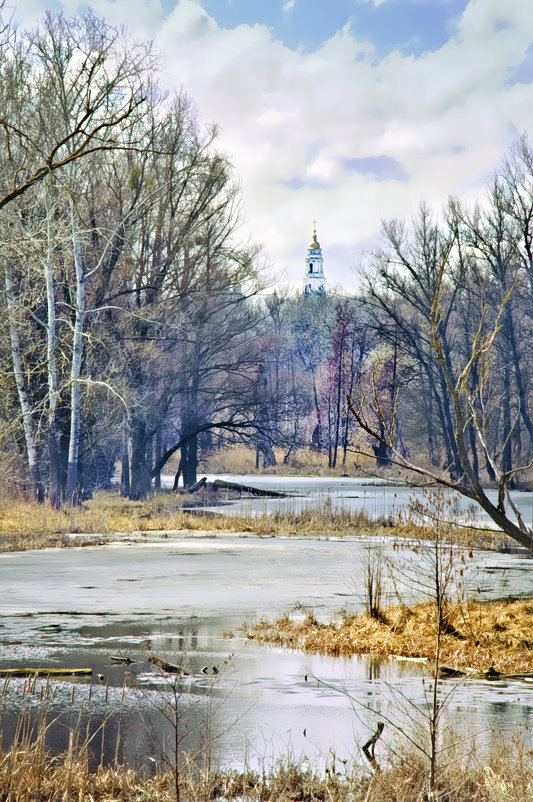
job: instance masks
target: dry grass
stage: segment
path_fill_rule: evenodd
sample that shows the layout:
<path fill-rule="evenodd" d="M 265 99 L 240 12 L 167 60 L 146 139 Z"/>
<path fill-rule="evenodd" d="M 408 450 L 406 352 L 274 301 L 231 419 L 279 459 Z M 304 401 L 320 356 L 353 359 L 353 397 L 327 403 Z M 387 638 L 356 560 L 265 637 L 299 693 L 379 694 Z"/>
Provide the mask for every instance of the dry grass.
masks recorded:
<path fill-rule="evenodd" d="M 225 531 L 251 533 L 261 536 L 340 536 L 381 535 L 422 539 L 428 536 L 427 530 L 410 523 L 400 524 L 391 519 L 372 519 L 362 511 L 352 511 L 334 507 L 328 499 L 311 507 L 301 506 L 295 498 L 292 506 L 281 511 L 257 516 L 245 515 L 216 515 L 202 516 L 182 509 L 202 502 L 213 505 L 224 499 L 212 497 L 177 495 L 170 491 L 155 493 L 143 501 L 130 501 L 120 497 L 117 491 L 101 491 L 78 507 L 57 510 L 49 505 L 9 498 L 0 499 L 0 551 L 9 551 L 70 546 L 73 541 L 65 535 L 78 534 L 100 535 L 103 544 L 115 533 L 141 534 L 152 531 Z M 503 540 L 501 533 L 485 534 L 468 529 L 459 530 L 457 538 L 470 546 L 494 548 Z"/>
<path fill-rule="evenodd" d="M 200 530 L 250 532 L 261 536 L 288 535 L 352 535 L 381 531 L 381 523 L 370 520 L 365 514 L 334 509 L 327 502 L 312 508 L 300 509 L 295 505 L 293 511 L 255 517 L 216 515 L 207 517 L 184 511 L 181 507 L 199 499 L 167 492 L 158 493 L 142 503 L 129 501 L 112 492 L 100 492 L 93 500 L 83 503 L 80 507 L 57 510 L 48 505 L 16 500 L 0 500 L 0 551 L 24 550 L 48 547 L 65 547 L 71 543 L 66 534 L 102 534 L 102 543 L 113 533 L 142 533 L 152 531 Z"/>
<path fill-rule="evenodd" d="M 428 761 L 419 750 L 412 750 L 399 734 L 397 741 L 388 747 L 379 742 L 376 752 L 377 765 L 382 769 L 374 773 L 355 756 L 347 762 L 336 758 L 334 750 L 328 754 L 326 770 L 319 771 L 290 759 L 279 759 L 274 765 L 259 772 L 251 770 L 237 771 L 229 767 L 222 770 L 202 770 L 192 755 L 184 755 L 179 774 L 180 799 L 184 802 L 230 802 L 288 802 L 295 799 L 304 802 L 428 802 L 427 792 L 429 775 Z M 157 770 L 154 777 L 148 778 L 134 767 L 118 763 L 118 741 L 113 765 L 104 765 L 102 755 L 98 766 L 92 752 L 93 740 L 105 725 L 91 735 L 78 726 L 69 730 L 68 747 L 61 753 L 54 753 L 46 747 L 47 730 L 55 723 L 49 717 L 46 701 L 55 691 L 48 685 L 36 717 L 27 710 L 20 715 L 12 747 L 0 749 L 0 799 L 9 802 L 169 802 L 176 799 L 176 777 L 172 771 Z M 435 802 L 529 802 L 533 797 L 533 751 L 528 751 L 523 732 L 518 732 L 511 742 L 487 744 L 480 753 L 461 740 L 462 756 L 445 748 L 441 754 L 442 764 L 437 766 Z"/>
<path fill-rule="evenodd" d="M 311 613 L 303 620 L 294 620 L 287 615 L 272 622 L 262 620 L 246 632 L 248 638 L 310 652 L 317 652 L 335 656 L 348 656 L 356 654 L 373 654 L 385 657 L 396 655 L 405 657 L 433 659 L 437 626 L 436 606 L 432 601 L 411 606 L 396 606 L 386 609 L 380 621 L 365 614 L 344 617 L 339 621 L 326 624 L 320 623 Z M 446 622 L 447 633 L 441 639 L 441 662 L 461 669 L 469 667 L 482 671 L 492 667 L 503 673 L 533 671 L 533 603 L 525 601 L 471 602 L 465 604 L 449 605 Z"/>
<path fill-rule="evenodd" d="M 290 761 L 281 761 L 269 771 L 259 773 L 251 771 L 239 772 L 229 769 L 212 773 L 207 777 L 183 772 L 180 783 L 180 798 L 189 802 L 203 800 L 236 800 L 252 802 L 288 802 L 295 799 L 304 802 L 346 802 L 417 802 L 427 800 L 428 768 L 423 758 L 401 750 L 394 763 L 373 775 L 360 766 L 337 766 L 342 772 L 331 769 L 324 775 Z M 54 756 L 45 749 L 41 737 L 34 742 L 22 740 L 8 751 L 0 751 L 0 798 L 9 802 L 116 802 L 169 802 L 175 799 L 173 789 L 174 779 L 171 773 L 159 774 L 154 779 L 147 779 L 134 769 L 121 765 L 89 771 L 88 748 L 72 746 L 63 754 Z M 450 802 L 529 802 L 533 797 L 533 768 L 531 755 L 518 743 L 508 745 L 498 743 L 487 758 L 454 763 L 438 776 L 435 800 Z"/>
<path fill-rule="evenodd" d="M 274 448 L 277 465 L 264 468 L 260 459 L 260 467 L 256 469 L 256 455 L 254 450 L 242 445 L 236 445 L 214 453 L 203 460 L 202 465 L 202 470 L 207 473 L 214 473 L 246 475 L 312 476 L 339 477 L 361 470 L 370 474 L 374 474 L 376 470 L 375 459 L 358 456 L 356 460 L 354 454 L 348 453 L 347 460 L 343 466 L 341 458 L 335 468 L 328 467 L 328 456 L 326 452 L 319 453 L 309 448 L 299 448 L 292 453 L 288 461 L 284 464 L 285 453 L 282 449 Z M 385 475 L 391 475 L 390 469 Z"/>

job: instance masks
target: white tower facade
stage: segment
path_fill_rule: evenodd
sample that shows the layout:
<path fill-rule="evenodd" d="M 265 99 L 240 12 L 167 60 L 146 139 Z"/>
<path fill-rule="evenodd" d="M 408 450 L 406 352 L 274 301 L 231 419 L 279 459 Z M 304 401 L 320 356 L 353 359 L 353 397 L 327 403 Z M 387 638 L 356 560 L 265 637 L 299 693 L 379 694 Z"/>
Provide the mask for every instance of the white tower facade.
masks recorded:
<path fill-rule="evenodd" d="M 324 275 L 322 250 L 317 239 L 316 228 L 315 224 L 313 238 L 307 250 L 306 263 L 306 273 L 304 281 L 304 295 L 325 295 L 326 291 L 326 280 Z"/>

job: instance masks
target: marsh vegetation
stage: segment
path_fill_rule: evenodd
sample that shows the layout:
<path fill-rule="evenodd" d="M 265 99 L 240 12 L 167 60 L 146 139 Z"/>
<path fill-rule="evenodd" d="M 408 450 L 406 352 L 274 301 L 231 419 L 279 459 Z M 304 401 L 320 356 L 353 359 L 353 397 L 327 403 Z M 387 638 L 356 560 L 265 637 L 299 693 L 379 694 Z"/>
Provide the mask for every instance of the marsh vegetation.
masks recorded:
<path fill-rule="evenodd" d="M 379 616 L 363 613 L 356 615 L 343 614 L 329 623 L 321 623 L 312 613 L 300 620 L 286 615 L 272 621 L 262 620 L 246 630 L 247 637 L 263 643 L 272 643 L 306 651 L 313 651 L 336 656 L 348 656 L 358 654 L 373 654 L 385 657 L 395 656 L 429 660 L 434 658 L 434 640 L 437 621 L 435 605 L 431 601 L 411 605 L 397 605 L 382 608 Z M 491 667 L 500 673 L 533 672 L 533 605 L 531 601 L 477 601 L 471 600 L 461 605 L 451 605 L 446 613 L 445 628 L 441 641 L 441 659 L 443 663 L 461 669 L 474 668 L 484 672 Z"/>
<path fill-rule="evenodd" d="M 238 802 L 288 802 L 293 799 L 311 802 L 412 802 L 425 798 L 427 767 L 418 754 L 405 749 L 400 751 L 397 763 L 383 768 L 378 774 L 372 774 L 359 765 L 337 763 L 333 755 L 327 774 L 319 773 L 289 758 L 262 772 L 255 771 L 213 770 L 206 778 L 185 770 L 180 779 L 180 796 L 189 802 L 208 802 L 218 800 L 234 800 Z M 51 754 L 45 747 L 42 735 L 33 741 L 24 737 L 8 751 L 0 750 L 0 794 L 2 799 L 20 802 L 65 802 L 69 800 L 89 800 L 93 802 L 176 802 L 175 778 L 171 772 L 158 772 L 151 779 L 132 768 L 119 764 L 94 770 L 89 769 L 90 746 L 73 738 L 71 747 L 63 754 Z M 452 802 L 528 802 L 533 794 L 533 767 L 531 753 L 513 741 L 495 745 L 491 752 L 480 759 L 474 755 L 463 761 L 452 761 L 448 770 L 438 783 L 435 798 Z"/>

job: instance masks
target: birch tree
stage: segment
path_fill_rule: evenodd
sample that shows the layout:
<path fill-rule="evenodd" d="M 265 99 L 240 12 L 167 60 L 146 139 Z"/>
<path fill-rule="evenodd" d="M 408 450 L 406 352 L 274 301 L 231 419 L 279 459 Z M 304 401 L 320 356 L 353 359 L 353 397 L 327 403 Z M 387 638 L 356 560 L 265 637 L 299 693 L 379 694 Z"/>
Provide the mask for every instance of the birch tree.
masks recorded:
<path fill-rule="evenodd" d="M 84 17 L 68 19 L 47 14 L 41 26 L 30 34 L 12 35 L 0 51 L 0 72 L 4 91 L 0 103 L 0 146 L 4 157 L 0 177 L 0 210 L 23 198 L 29 191 L 55 176 L 58 183 L 70 197 L 73 256 L 77 291 L 76 295 L 71 364 L 71 423 L 67 498 L 71 497 L 76 486 L 80 423 L 80 377 L 85 309 L 85 277 L 81 257 L 75 200 L 79 188 L 76 184 L 76 163 L 94 154 L 141 146 L 141 141 L 131 136 L 146 111 L 147 72 L 152 66 L 148 47 L 134 42 L 125 34 L 118 32 L 88 12 Z M 58 393 L 55 360 L 56 343 L 55 304 L 53 281 L 51 216 L 47 215 L 49 254 L 43 264 L 48 312 L 47 343 L 49 397 L 49 444 L 51 492 L 54 502 L 58 499 L 57 442 L 55 432 L 55 421 Z M 29 413 L 27 409 L 21 414 L 27 419 Z M 47 189 L 44 194 L 45 208 L 47 203 Z"/>
<path fill-rule="evenodd" d="M 43 501 L 44 493 L 35 434 L 31 402 L 30 402 L 24 376 L 23 363 L 19 335 L 16 323 L 17 315 L 15 296 L 13 286 L 13 275 L 7 256 L 4 265 L 4 275 L 6 300 L 9 317 L 8 322 L 13 370 L 22 417 L 27 456 L 33 497 L 38 501 Z"/>

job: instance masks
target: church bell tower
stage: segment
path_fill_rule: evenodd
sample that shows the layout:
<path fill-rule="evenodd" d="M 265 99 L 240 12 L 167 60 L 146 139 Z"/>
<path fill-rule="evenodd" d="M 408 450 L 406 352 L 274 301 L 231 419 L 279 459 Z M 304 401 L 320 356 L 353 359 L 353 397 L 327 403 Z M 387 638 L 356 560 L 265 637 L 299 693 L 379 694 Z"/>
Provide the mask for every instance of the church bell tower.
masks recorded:
<path fill-rule="evenodd" d="M 323 270 L 323 259 L 321 247 L 317 239 L 316 224 L 314 224 L 313 238 L 307 250 L 306 263 L 306 273 L 304 281 L 304 295 L 326 295 L 326 281 Z"/>

